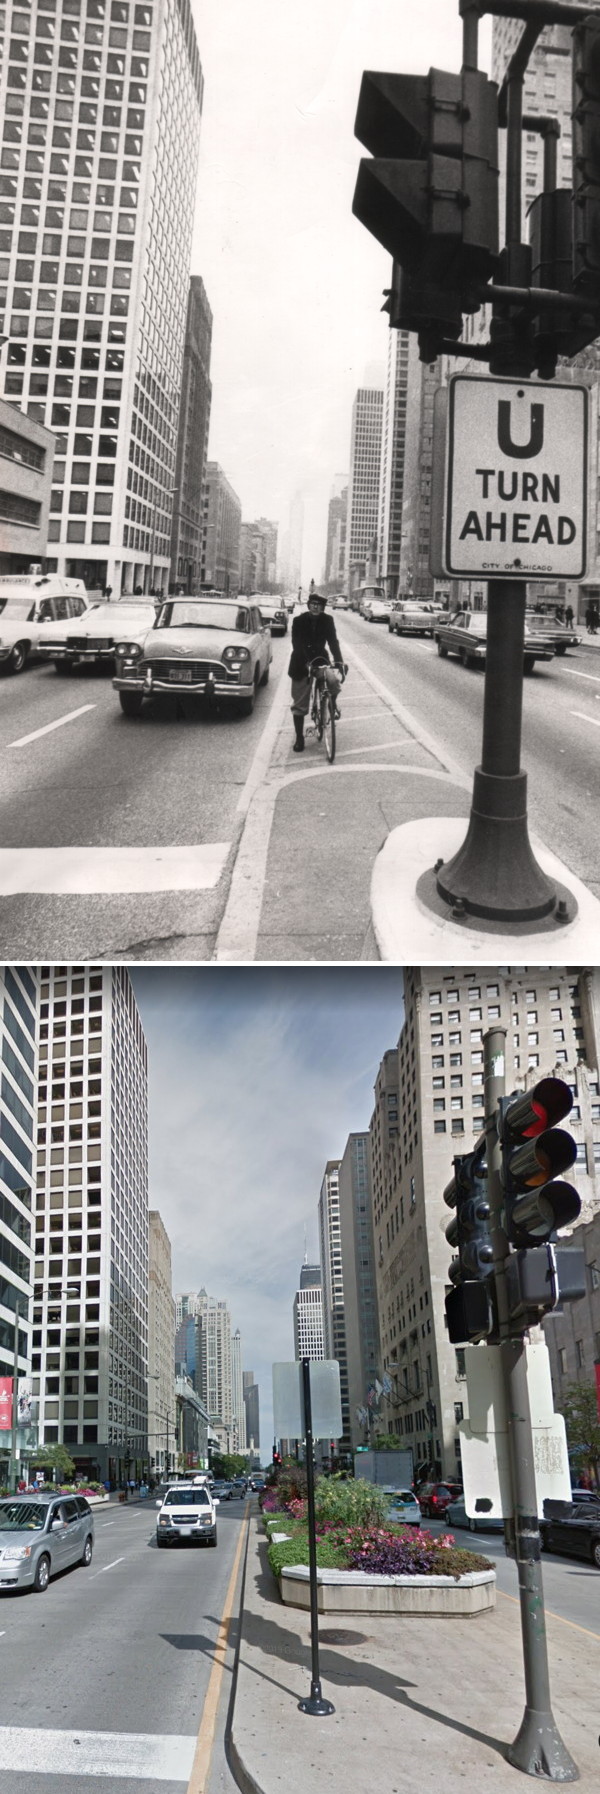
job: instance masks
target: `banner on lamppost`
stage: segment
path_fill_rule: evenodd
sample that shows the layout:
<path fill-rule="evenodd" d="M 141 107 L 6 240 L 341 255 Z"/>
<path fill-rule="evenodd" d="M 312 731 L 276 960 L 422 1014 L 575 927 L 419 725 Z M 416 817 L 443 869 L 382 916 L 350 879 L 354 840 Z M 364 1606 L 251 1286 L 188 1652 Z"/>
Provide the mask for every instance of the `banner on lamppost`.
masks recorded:
<path fill-rule="evenodd" d="M 13 1377 L 0 1377 L 0 1431 L 12 1431 L 12 1426 Z"/>

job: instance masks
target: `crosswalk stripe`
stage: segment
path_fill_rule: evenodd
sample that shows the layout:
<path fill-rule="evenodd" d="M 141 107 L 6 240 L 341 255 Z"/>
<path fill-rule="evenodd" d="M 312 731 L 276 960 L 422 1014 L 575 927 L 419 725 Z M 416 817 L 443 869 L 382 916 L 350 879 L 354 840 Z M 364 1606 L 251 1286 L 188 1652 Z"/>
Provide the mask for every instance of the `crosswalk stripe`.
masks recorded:
<path fill-rule="evenodd" d="M 57 1775 L 63 1777 L 102 1777 L 138 1779 L 154 1782 L 181 1782 L 186 1788 L 193 1764 L 196 1739 L 185 1735 L 172 1735 L 98 1732 L 78 1730 L 64 1731 L 0 1726 L 0 1770 L 32 1774 Z"/>
<path fill-rule="evenodd" d="M 16 848 L 0 850 L 0 895 L 33 894 L 54 895 L 58 894 L 91 895 L 210 890 L 218 883 L 229 851 L 229 843 L 208 843 L 200 845 L 154 847 L 78 847 Z"/>

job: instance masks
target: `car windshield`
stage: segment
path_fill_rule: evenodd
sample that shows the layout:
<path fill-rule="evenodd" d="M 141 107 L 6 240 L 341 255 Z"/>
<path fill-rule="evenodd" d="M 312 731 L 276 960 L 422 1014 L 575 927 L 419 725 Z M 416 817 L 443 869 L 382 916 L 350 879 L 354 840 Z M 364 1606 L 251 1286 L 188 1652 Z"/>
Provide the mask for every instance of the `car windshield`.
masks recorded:
<path fill-rule="evenodd" d="M 4 1502 L 0 1504 L 0 1530 L 42 1530 L 44 1526 L 47 1510 L 45 1505 L 20 1501 Z"/>
<path fill-rule="evenodd" d="M 185 1488 L 178 1491 L 174 1489 L 170 1490 L 165 1499 L 165 1506 L 210 1506 L 208 1494 L 204 1488 Z"/>
<path fill-rule="evenodd" d="M 399 1503 L 401 1504 L 414 1502 L 415 1498 L 414 1494 L 410 1491 L 393 1491 L 390 1497 L 392 1504 Z"/>
<path fill-rule="evenodd" d="M 157 628 L 198 628 L 242 632 L 247 632 L 248 613 L 245 608 L 236 609 L 233 605 L 189 600 L 185 601 L 173 600 L 163 606 L 157 619 Z"/>
<path fill-rule="evenodd" d="M 29 601 L 19 598 L 0 598 L 0 612 L 6 619 L 25 620 L 32 620 L 34 612 L 34 607 L 30 600 Z"/>

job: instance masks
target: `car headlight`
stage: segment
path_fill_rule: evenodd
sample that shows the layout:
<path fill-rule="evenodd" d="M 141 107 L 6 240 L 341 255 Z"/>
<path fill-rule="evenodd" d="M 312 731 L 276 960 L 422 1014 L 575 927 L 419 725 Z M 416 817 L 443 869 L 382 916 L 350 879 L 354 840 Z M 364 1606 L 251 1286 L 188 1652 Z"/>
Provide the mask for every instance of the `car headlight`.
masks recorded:
<path fill-rule="evenodd" d="M 16 1546 L 10 1546 L 4 1549 L 3 1554 L 4 1560 L 18 1560 L 30 1557 L 32 1550 L 32 1545 Z"/>
<path fill-rule="evenodd" d="M 137 643 L 117 643 L 115 646 L 115 652 L 117 656 L 137 659 L 141 657 L 142 653 L 142 647 Z"/>
<path fill-rule="evenodd" d="M 222 660 L 228 664 L 244 662 L 250 660 L 250 651 L 244 647 L 239 647 L 229 646 L 223 651 Z"/>

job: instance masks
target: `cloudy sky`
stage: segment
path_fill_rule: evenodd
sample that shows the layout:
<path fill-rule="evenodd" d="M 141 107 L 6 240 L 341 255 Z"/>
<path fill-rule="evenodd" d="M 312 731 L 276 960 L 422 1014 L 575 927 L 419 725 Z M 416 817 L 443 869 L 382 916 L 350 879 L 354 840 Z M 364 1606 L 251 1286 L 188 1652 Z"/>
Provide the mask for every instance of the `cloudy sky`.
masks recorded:
<path fill-rule="evenodd" d="M 349 1133 L 369 1126 L 374 1080 L 383 1051 L 396 1045 L 403 1020 L 402 971 L 364 966 L 351 968 L 132 968 L 132 978 L 149 1049 L 150 1129 L 150 1205 L 159 1209 L 172 1242 L 174 1293 L 201 1289 L 229 1304 L 233 1328 L 241 1328 L 243 1367 L 253 1370 L 260 1387 L 262 1461 L 269 1460 L 272 1444 L 272 1362 L 293 1360 L 292 1303 L 304 1254 L 304 1229 L 309 1260 L 318 1261 L 317 1205 L 326 1159 L 341 1156 Z"/>
<path fill-rule="evenodd" d="M 389 284 L 390 258 L 351 215 L 352 200 L 361 148 L 352 133 L 363 68 L 425 73 L 431 65 L 459 69 L 462 42 L 457 0 L 251 0 L 192 0 L 205 85 L 192 272 L 202 274 L 214 316 L 212 361 L 213 401 L 209 455 L 223 466 L 241 500 L 245 519 L 265 514 L 287 528 L 290 498 L 300 489 L 306 504 L 304 579 L 321 577 L 325 551 L 327 506 L 335 476 L 348 470 L 352 399 L 370 364 L 386 365 L 388 320 L 380 312 L 383 288 Z M 488 66 L 490 21 L 481 27 L 481 66 Z"/>

